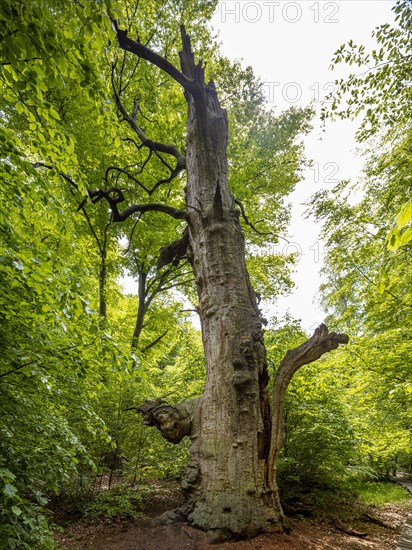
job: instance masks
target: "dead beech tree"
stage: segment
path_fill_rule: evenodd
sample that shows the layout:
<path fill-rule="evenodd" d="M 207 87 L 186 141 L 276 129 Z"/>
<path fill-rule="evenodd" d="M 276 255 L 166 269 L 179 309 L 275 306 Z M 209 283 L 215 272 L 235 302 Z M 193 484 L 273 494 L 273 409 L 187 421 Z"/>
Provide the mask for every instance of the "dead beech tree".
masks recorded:
<path fill-rule="evenodd" d="M 273 388 L 272 411 L 267 391 L 268 375 L 261 322 L 254 291 L 250 283 L 245 261 L 244 239 L 239 221 L 240 213 L 229 190 L 226 148 L 228 137 L 227 113 L 221 108 L 213 81 L 206 84 L 202 62 L 196 64 L 188 35 L 182 26 L 181 70 L 137 41 L 133 40 L 113 22 L 119 46 L 158 67 L 182 86 L 188 106 L 186 159 L 172 146 L 151 142 L 141 131 L 133 114 L 129 115 L 118 97 L 117 102 L 124 118 L 135 131 L 143 146 L 174 156 L 176 160 L 176 171 L 187 170 L 186 209 L 179 210 L 163 204 L 131 204 L 120 211 L 119 207 L 125 200 L 119 189 L 97 190 L 90 193 L 91 201 L 106 200 L 111 207 L 113 222 L 121 221 L 136 213 L 159 212 L 187 222 L 187 227 L 181 239 L 161 251 L 163 265 L 186 256 L 192 265 L 197 288 L 207 373 L 205 389 L 201 398 L 170 407 L 159 399 L 140 406 L 146 424 L 157 426 L 165 438 L 177 444 L 186 434 L 192 440 L 190 458 L 182 484 L 187 502 L 180 510 L 168 515 L 169 520 L 186 518 L 194 524 L 211 532 L 215 540 L 230 537 L 249 537 L 264 531 L 282 531 L 287 527 L 279 500 L 275 475 L 276 459 L 282 444 L 282 423 L 285 393 L 292 376 L 300 367 L 317 359 L 325 353 L 348 341 L 345 335 L 330 333 L 322 324 L 309 340 L 296 349 L 287 353 L 276 374 Z"/>

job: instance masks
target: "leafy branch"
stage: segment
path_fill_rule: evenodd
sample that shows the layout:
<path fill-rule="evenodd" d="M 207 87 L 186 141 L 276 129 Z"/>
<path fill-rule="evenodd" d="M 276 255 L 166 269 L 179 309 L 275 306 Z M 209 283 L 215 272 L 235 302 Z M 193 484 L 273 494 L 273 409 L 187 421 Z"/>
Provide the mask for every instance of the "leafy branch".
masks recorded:
<path fill-rule="evenodd" d="M 38 359 L 32 360 L 19 366 L 4 373 L 0 374 L 0 379 L 19 371 L 24 368 L 38 363 L 43 360 L 42 358 Z M 55 355 L 62 352 L 82 347 L 88 347 L 94 345 L 95 341 L 97 340 L 98 336 L 89 343 L 87 344 L 81 344 L 64 347 L 54 351 L 53 354 Z"/>
<path fill-rule="evenodd" d="M 238 206 L 239 206 L 242 216 L 245 222 L 253 231 L 259 235 L 263 236 L 270 235 L 279 239 L 283 239 L 288 243 L 290 242 L 285 238 L 272 232 L 262 232 L 258 230 L 252 222 L 247 217 L 243 203 L 238 199 L 234 197 L 234 203 Z"/>

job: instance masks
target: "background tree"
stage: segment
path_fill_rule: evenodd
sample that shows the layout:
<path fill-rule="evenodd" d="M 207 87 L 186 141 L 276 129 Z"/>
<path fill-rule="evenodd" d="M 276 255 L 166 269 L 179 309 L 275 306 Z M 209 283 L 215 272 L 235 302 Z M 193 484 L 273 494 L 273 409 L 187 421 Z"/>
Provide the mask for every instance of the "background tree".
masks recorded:
<path fill-rule="evenodd" d="M 330 111 L 324 109 L 324 117 L 353 117 L 364 114 L 357 136 L 358 141 L 364 144 L 366 163 L 362 177 L 356 182 L 343 181 L 329 192 L 323 191 L 315 194 L 311 202 L 311 212 L 318 221 L 322 221 L 327 253 L 324 270 L 325 280 L 321 288 L 323 305 L 329 313 L 328 322 L 345 326 L 354 343 L 349 354 L 344 354 L 355 379 L 347 383 L 353 395 L 353 425 L 360 433 L 359 448 L 364 465 L 370 466 L 378 476 L 388 476 L 397 458 L 410 452 L 410 414 L 409 391 L 410 372 L 407 362 L 411 343 L 408 328 L 411 322 L 410 244 L 411 230 L 410 133 L 411 91 L 408 81 L 411 59 L 411 6 L 409 2 L 398 1 L 395 6 L 395 25 L 384 24 L 376 29 L 374 35 L 380 48 L 368 54 L 363 46 L 357 46 L 350 42 L 335 53 L 334 64 L 344 61 L 368 69 L 359 75 L 351 74 L 347 81 L 341 81 Z"/>
<path fill-rule="evenodd" d="M 410 146 L 410 126 L 412 107 L 412 89 L 410 80 L 412 60 L 411 50 L 412 38 L 412 14 L 411 3 L 407 0 L 398 0 L 393 8 L 395 16 L 395 26 L 386 23 L 376 28 L 372 34 L 375 38 L 378 47 L 370 52 L 366 52 L 364 45 L 357 45 L 350 41 L 339 48 L 335 53 L 332 63 L 332 68 L 343 62 L 362 68 L 362 73 L 351 73 L 347 79 L 336 80 L 337 91 L 331 98 L 331 107 L 322 109 L 322 118 L 353 118 L 363 115 L 356 137 L 360 143 L 373 137 L 378 137 L 375 149 L 396 147 L 397 154 L 406 154 Z M 410 200 L 410 182 L 407 176 L 403 179 L 406 189 L 406 200 L 394 215 L 393 226 L 388 236 L 388 246 L 393 251 L 409 242 L 412 238 L 410 223 L 412 219 L 412 204 Z"/>

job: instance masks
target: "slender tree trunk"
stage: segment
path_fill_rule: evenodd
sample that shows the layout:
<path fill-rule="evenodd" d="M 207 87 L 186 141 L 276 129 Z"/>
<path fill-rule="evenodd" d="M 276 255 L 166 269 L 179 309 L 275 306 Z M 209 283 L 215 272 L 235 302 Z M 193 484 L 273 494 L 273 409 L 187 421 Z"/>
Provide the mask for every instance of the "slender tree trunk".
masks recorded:
<path fill-rule="evenodd" d="M 106 278 L 107 274 L 106 257 L 106 250 L 101 251 L 101 263 L 99 275 L 99 315 L 104 319 L 106 318 L 107 314 L 106 289 Z"/>
<path fill-rule="evenodd" d="M 143 327 L 144 318 L 147 310 L 146 303 L 146 285 L 147 273 L 145 273 L 143 269 L 139 269 L 138 294 L 138 309 L 135 327 L 134 329 L 131 346 L 132 349 L 136 349 L 138 346 L 140 337 Z"/>
<path fill-rule="evenodd" d="M 188 37 L 184 34 L 184 45 L 181 61 L 184 74 L 199 83 L 199 94 L 186 94 L 189 108 L 187 142 L 187 185 L 186 194 L 190 240 L 189 256 L 194 269 L 199 299 L 199 306 L 207 374 L 206 385 L 198 412 L 199 431 L 193 434 L 190 461 L 184 485 L 188 499 L 189 519 L 195 524 L 206 529 L 241 536 L 251 536 L 264 530 L 284 529 L 284 517 L 273 485 L 268 484 L 267 460 L 270 443 L 270 410 L 266 388 L 268 377 L 261 325 L 255 294 L 250 284 L 245 262 L 244 241 L 233 199 L 229 191 L 226 151 L 228 133 L 227 114 L 220 106 L 213 82 L 206 86 L 203 81 L 203 68 L 194 65 Z"/>

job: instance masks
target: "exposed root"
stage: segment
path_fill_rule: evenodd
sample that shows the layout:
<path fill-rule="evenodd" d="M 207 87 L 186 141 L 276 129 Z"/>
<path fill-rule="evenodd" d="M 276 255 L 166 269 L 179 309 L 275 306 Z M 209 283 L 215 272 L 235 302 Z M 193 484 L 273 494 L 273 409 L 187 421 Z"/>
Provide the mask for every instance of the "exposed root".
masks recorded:
<path fill-rule="evenodd" d="M 188 523 L 187 517 L 180 508 L 176 508 L 178 509 L 170 510 L 165 512 L 159 516 L 153 519 L 151 523 L 155 526 L 162 525 L 168 525 L 176 523 Z"/>

